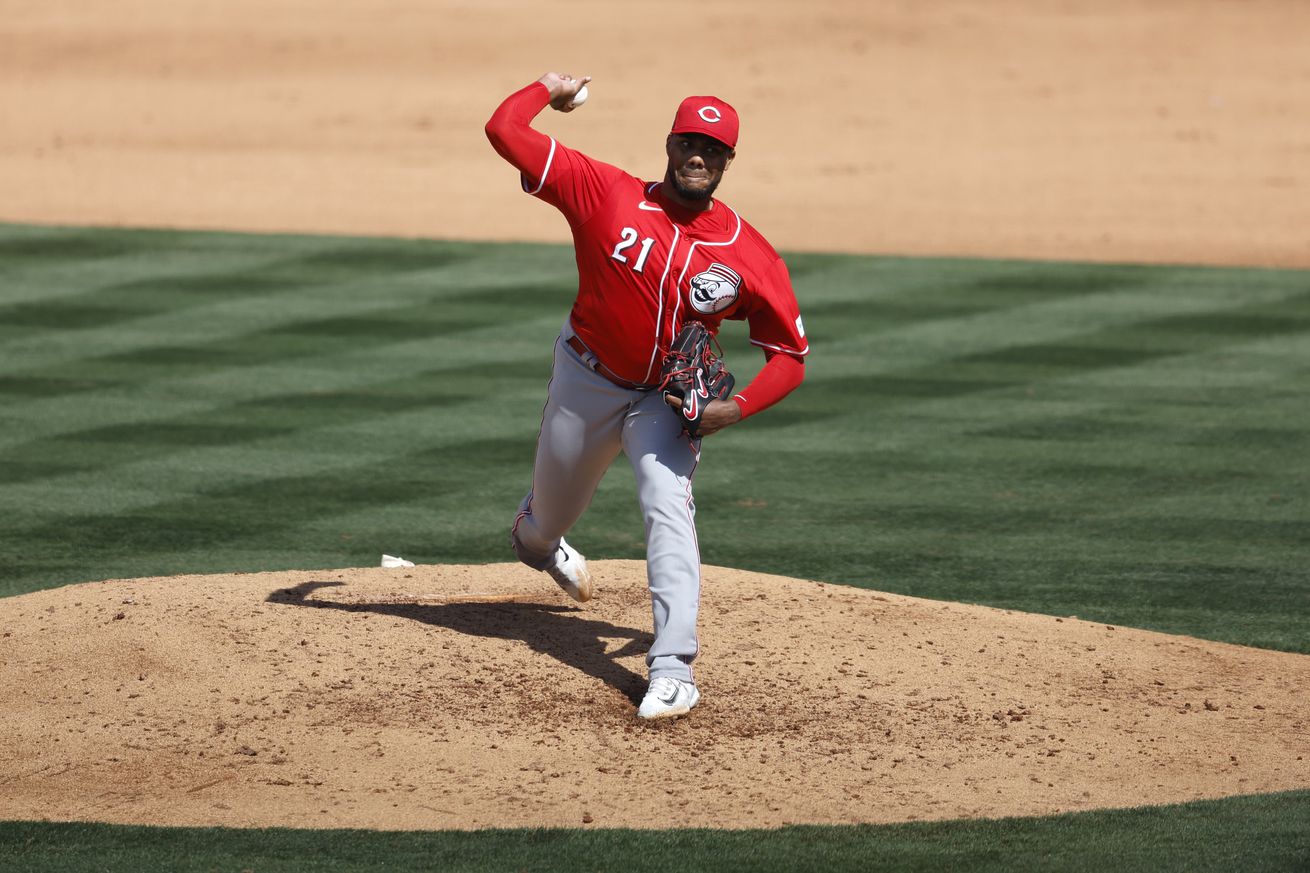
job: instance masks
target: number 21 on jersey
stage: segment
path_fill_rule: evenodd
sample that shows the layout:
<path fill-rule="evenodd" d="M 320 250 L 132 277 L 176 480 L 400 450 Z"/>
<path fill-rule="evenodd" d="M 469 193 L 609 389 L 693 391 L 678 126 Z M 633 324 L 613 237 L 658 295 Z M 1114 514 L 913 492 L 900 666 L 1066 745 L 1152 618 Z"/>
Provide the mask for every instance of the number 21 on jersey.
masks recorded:
<path fill-rule="evenodd" d="M 621 238 L 615 247 L 611 255 L 613 259 L 621 263 L 628 263 L 628 256 L 622 253 L 638 243 L 639 233 L 635 228 L 626 227 L 621 230 Z M 647 237 L 640 240 L 641 248 L 631 268 L 636 272 L 641 273 L 655 241 L 653 238 Z"/>

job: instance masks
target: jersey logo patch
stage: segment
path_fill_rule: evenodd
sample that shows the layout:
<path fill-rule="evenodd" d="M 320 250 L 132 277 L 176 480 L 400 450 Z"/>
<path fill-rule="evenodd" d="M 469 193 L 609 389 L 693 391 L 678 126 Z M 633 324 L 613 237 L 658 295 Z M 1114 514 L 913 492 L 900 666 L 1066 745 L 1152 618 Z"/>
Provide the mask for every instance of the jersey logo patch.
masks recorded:
<path fill-rule="evenodd" d="M 691 280 L 690 302 L 699 313 L 710 314 L 719 312 L 729 307 L 738 299 L 741 278 L 733 269 L 715 261 L 704 271 L 694 276 Z"/>

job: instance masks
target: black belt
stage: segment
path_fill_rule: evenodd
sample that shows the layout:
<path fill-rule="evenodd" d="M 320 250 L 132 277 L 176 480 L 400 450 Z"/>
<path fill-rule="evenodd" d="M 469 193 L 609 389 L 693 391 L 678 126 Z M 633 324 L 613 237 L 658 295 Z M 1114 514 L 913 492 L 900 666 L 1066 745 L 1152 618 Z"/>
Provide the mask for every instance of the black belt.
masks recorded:
<path fill-rule="evenodd" d="M 628 390 L 647 391 L 655 389 L 659 385 L 652 385 L 635 383 L 620 377 L 602 363 L 599 359 L 575 334 L 566 340 L 566 344 L 582 358 L 585 364 L 588 357 L 595 362 L 593 368 L 598 374 L 617 386 Z"/>

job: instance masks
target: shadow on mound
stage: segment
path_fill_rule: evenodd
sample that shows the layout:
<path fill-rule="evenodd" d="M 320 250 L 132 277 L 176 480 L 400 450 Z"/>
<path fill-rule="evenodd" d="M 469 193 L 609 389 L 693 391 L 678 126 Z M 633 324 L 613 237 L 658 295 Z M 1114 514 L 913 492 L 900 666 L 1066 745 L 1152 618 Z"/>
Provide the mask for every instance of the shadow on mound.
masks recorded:
<path fill-rule="evenodd" d="M 266 602 L 279 604 L 354 612 L 368 612 L 412 620 L 473 636 L 521 641 L 532 649 L 604 682 L 624 695 L 636 706 L 646 690 L 646 679 L 615 662 L 617 658 L 638 654 L 648 650 L 653 641 L 651 633 L 579 616 L 582 612 L 575 608 L 534 603 L 454 603 L 434 605 L 395 603 L 346 603 L 310 598 L 317 589 L 344 585 L 335 581 L 311 581 L 288 588 L 277 589 L 267 596 Z M 606 652 L 605 638 L 621 638 L 629 641 L 613 652 Z"/>

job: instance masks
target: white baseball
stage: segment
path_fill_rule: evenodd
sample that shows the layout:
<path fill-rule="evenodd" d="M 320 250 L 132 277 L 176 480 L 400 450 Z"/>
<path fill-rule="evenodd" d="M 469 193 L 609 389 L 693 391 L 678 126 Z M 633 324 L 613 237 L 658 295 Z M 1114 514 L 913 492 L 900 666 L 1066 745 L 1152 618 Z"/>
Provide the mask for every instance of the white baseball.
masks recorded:
<path fill-rule="evenodd" d="M 589 96 L 587 85 L 584 84 L 570 102 L 570 107 L 575 108 L 579 107 L 585 103 Z"/>

